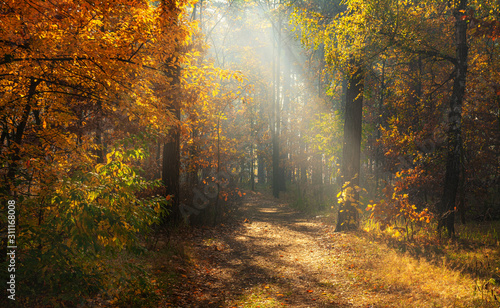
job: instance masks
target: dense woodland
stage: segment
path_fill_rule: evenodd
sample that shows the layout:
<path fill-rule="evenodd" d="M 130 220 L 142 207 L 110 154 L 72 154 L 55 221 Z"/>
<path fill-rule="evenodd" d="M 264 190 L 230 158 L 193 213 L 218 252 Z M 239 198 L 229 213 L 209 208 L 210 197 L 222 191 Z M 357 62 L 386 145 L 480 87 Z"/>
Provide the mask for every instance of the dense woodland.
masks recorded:
<path fill-rule="evenodd" d="M 214 226 L 223 222 L 246 192 L 271 190 L 274 198 L 286 198 L 303 212 L 334 212 L 336 231 L 362 230 L 366 220 L 406 241 L 412 241 L 424 230 L 432 230 L 442 238 L 458 239 L 456 225 L 500 220 L 500 6 L 493 0 L 413 1 L 385 0 L 209 0 L 127 0 L 103 1 L 56 0 L 0 0 L 0 198 L 1 254 L 7 255 L 7 200 L 16 201 L 17 299 L 24 307 L 68 305 L 107 289 L 110 295 L 121 283 L 142 284 L 132 278 L 140 266 L 132 261 L 116 266 L 115 258 L 148 250 L 147 242 L 179 225 Z M 2 277 L 8 277 L 7 265 L 1 267 Z"/>

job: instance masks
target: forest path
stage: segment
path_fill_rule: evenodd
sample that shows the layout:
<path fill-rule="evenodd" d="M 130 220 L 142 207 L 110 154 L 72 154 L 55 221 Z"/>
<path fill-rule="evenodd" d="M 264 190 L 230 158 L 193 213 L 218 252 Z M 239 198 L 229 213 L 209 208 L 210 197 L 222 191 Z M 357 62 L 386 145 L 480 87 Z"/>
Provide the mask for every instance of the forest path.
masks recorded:
<path fill-rule="evenodd" d="M 292 209 L 285 202 L 258 193 L 248 192 L 235 212 L 226 222 L 215 227 L 192 228 L 178 235 L 178 241 L 183 243 L 185 258 L 177 258 L 179 279 L 161 307 L 198 307 L 202 308 L 219 307 L 354 307 L 463 307 L 470 301 L 472 280 L 463 280 L 459 273 L 446 270 L 423 261 L 403 256 L 381 244 L 364 237 L 362 232 L 335 233 L 332 218 L 308 217 Z"/>
<path fill-rule="evenodd" d="M 184 307 L 278 307 L 285 305 L 291 307 L 353 307 L 352 301 L 342 293 L 345 285 L 344 277 L 337 277 L 336 258 L 349 253 L 349 249 L 341 246 L 346 235 L 341 233 L 333 233 L 333 226 L 312 218 L 308 219 L 278 200 L 250 192 L 245 196 L 243 201 L 230 221 L 213 228 L 200 228 L 189 237 L 191 258 L 195 260 L 193 269 L 185 275 L 186 281 L 177 291 L 177 305 Z"/>

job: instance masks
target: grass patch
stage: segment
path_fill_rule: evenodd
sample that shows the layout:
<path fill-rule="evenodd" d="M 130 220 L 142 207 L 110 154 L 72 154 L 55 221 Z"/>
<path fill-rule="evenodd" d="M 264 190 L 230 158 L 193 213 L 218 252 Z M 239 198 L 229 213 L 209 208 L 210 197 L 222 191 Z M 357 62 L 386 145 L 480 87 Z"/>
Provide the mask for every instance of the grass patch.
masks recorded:
<path fill-rule="evenodd" d="M 364 257 L 355 258 L 353 267 L 363 273 L 362 279 L 368 283 L 368 288 L 381 288 L 409 295 L 406 298 L 412 302 L 411 307 L 427 306 L 474 307 L 500 307 L 500 249 L 498 233 L 496 230 L 500 228 L 500 222 L 489 222 L 485 224 L 472 223 L 464 226 L 457 226 L 457 239 L 451 240 L 440 237 L 435 230 L 435 226 L 430 225 L 415 232 L 411 240 L 402 235 L 401 228 L 387 228 L 383 232 L 371 221 L 365 221 L 361 231 L 357 233 L 358 239 L 356 246 L 364 250 Z"/>

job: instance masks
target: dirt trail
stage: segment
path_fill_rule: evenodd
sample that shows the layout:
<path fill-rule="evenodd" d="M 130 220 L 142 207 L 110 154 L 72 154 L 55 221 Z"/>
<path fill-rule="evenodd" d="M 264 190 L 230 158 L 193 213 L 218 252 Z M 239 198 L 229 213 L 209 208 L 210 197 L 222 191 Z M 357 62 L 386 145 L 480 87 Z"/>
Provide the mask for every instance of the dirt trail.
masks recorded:
<path fill-rule="evenodd" d="M 349 299 L 343 298 L 340 290 L 336 287 L 335 266 L 329 257 L 338 254 L 332 241 L 332 236 L 341 239 L 344 234 L 332 234 L 333 226 L 324 224 L 316 219 L 305 219 L 303 215 L 272 199 L 267 199 L 260 195 L 248 193 L 232 221 L 215 228 L 202 229 L 192 235 L 190 239 L 193 257 L 196 261 L 194 270 L 186 274 L 186 282 L 177 295 L 180 305 L 188 305 L 192 307 L 270 307 L 286 305 L 292 307 L 352 307 Z"/>

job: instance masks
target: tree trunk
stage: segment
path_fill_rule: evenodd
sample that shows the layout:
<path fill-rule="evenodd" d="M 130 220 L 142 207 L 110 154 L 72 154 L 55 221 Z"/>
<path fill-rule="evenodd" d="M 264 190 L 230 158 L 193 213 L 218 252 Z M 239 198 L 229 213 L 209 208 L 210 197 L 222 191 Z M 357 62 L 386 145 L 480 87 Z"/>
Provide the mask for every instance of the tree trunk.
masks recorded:
<path fill-rule="evenodd" d="M 31 78 L 29 87 L 27 95 L 27 102 L 20 121 L 16 129 L 13 140 L 15 144 L 13 150 L 13 154 L 11 155 L 9 160 L 11 161 L 8 168 L 7 177 L 10 183 L 10 185 L 14 185 L 17 171 L 18 173 L 19 161 L 21 158 L 20 154 L 24 135 L 26 127 L 28 124 L 29 117 L 32 110 L 32 100 L 36 94 L 36 90 L 41 81 Z M 6 193 L 11 195 L 11 188 L 7 182 L 5 188 Z"/>
<path fill-rule="evenodd" d="M 250 142 L 250 172 L 251 190 L 255 192 L 255 184 L 254 155 L 254 138 L 255 140 L 254 131 L 254 115 L 253 108 L 251 109 L 250 124 L 250 131 L 251 135 Z"/>
<path fill-rule="evenodd" d="M 354 187 L 359 185 L 361 142 L 362 120 L 362 109 L 364 85 L 364 71 L 361 66 L 354 61 L 350 63 L 356 67 L 354 73 L 350 76 L 346 91 L 345 117 L 342 159 L 342 188 L 348 182 L 346 188 L 350 188 L 354 193 L 352 196 L 354 203 L 351 199 L 341 203 L 340 205 L 336 229 L 337 232 L 342 231 L 356 229 L 358 222 L 357 204 L 360 197 Z"/>
<path fill-rule="evenodd" d="M 164 143 L 163 152 L 162 181 L 166 187 L 166 195 L 172 195 L 172 207 L 170 215 L 173 221 L 180 222 L 179 199 L 179 186 L 180 170 L 179 172 L 180 164 L 180 145 L 179 141 L 180 137 L 179 131 L 177 127 L 173 128 L 168 141 Z M 179 113 L 177 108 L 174 113 L 178 118 Z"/>
<path fill-rule="evenodd" d="M 179 123 L 177 123 L 170 128 L 170 135 L 168 139 L 164 144 L 163 151 L 162 180 L 166 188 L 166 195 L 172 195 L 172 207 L 169 219 L 177 223 L 181 220 L 181 213 L 179 207 L 180 187 L 179 183 L 180 179 L 180 138 Z M 180 121 L 180 108 L 178 99 L 178 95 L 180 79 L 180 65 L 177 63 L 172 63 L 167 72 L 168 77 L 172 78 L 171 89 L 169 92 L 168 98 L 170 102 L 169 110 L 174 116 L 176 121 Z"/>
<path fill-rule="evenodd" d="M 264 184 L 266 179 L 265 170 L 265 165 L 263 152 L 264 150 L 261 141 L 258 141 L 257 148 L 258 148 L 257 161 L 257 171 L 258 183 L 259 185 Z"/>
<path fill-rule="evenodd" d="M 101 164 L 104 163 L 106 154 L 107 154 L 104 148 L 103 133 L 103 127 L 102 103 L 100 100 L 97 104 L 98 111 L 98 115 L 96 119 L 97 124 L 96 122 L 95 138 L 96 148 L 95 153 L 97 157 L 97 163 Z"/>
<path fill-rule="evenodd" d="M 279 198 L 279 194 L 281 186 L 282 186 L 281 181 L 283 177 L 282 174 L 283 170 L 282 165 L 280 161 L 280 120 L 280 110 L 281 112 L 280 103 L 280 82 L 281 70 L 280 66 L 281 52 L 281 20 L 279 17 L 278 24 L 277 51 L 276 52 L 276 72 L 274 75 L 275 79 L 274 86 L 275 90 L 274 105 L 275 110 L 274 113 L 274 122 L 273 129 L 274 131 L 272 143 L 273 145 L 273 195 L 275 198 Z"/>
<path fill-rule="evenodd" d="M 172 195 L 170 213 L 167 217 L 171 221 L 177 223 L 181 221 L 181 212 L 179 207 L 180 201 L 180 110 L 179 97 L 181 68 L 178 55 L 180 48 L 177 46 L 173 55 L 165 62 L 165 74 L 171 80 L 170 87 L 166 98 L 168 101 L 168 109 L 173 114 L 175 123 L 170 129 L 170 135 L 164 144 L 163 149 L 162 176 L 162 181 L 166 187 L 166 195 Z M 165 12 L 173 15 L 166 22 L 177 25 L 180 10 L 177 6 L 177 2 L 173 0 L 162 0 L 161 4 Z M 167 223 L 167 219 L 164 219 L 163 223 Z M 201 4 L 200 6 L 200 19 L 201 17 Z"/>
<path fill-rule="evenodd" d="M 313 155 L 312 170 L 312 180 L 313 192 L 315 193 L 315 197 L 318 204 L 318 205 L 323 203 L 323 183 L 322 172 L 323 174 L 322 167 L 322 155 L 321 153 L 317 153 Z"/>
<path fill-rule="evenodd" d="M 386 63 L 384 59 L 383 63 L 381 77 L 378 102 L 378 113 L 377 122 L 376 139 L 381 139 L 381 130 L 383 122 L 383 108 L 385 97 L 386 86 L 385 81 L 385 71 Z M 382 167 L 383 163 L 383 155 L 381 150 L 381 146 L 379 143 L 376 147 L 375 162 L 375 193 L 379 187 L 380 175 L 380 171 Z"/>
<path fill-rule="evenodd" d="M 461 133 L 461 119 L 462 105 L 465 93 L 465 89 L 467 70 L 467 56 L 468 52 L 467 39 L 467 21 L 465 14 L 467 7 L 467 0 L 460 0 L 454 11 L 456 34 L 456 51 L 455 76 L 450 104 L 447 152 L 447 160 L 442 199 L 439 205 L 439 218 L 438 229 L 447 228 L 449 238 L 454 236 L 455 207 L 456 197 L 458 189 L 460 173 L 460 165 L 462 144 Z"/>
<path fill-rule="evenodd" d="M 262 139 L 263 129 L 263 128 L 259 126 L 258 136 L 257 141 L 257 170 L 258 184 L 261 185 L 265 183 L 266 181 L 265 166 L 264 151 L 264 147 Z M 263 119 L 264 117 L 264 104 L 262 100 L 259 107 L 259 119 Z"/>
<path fill-rule="evenodd" d="M 307 157 L 307 145 L 305 144 L 301 141 L 299 141 L 301 145 L 300 148 L 302 153 L 301 154 L 302 157 L 300 171 L 300 182 L 304 187 L 307 183 Z"/>

